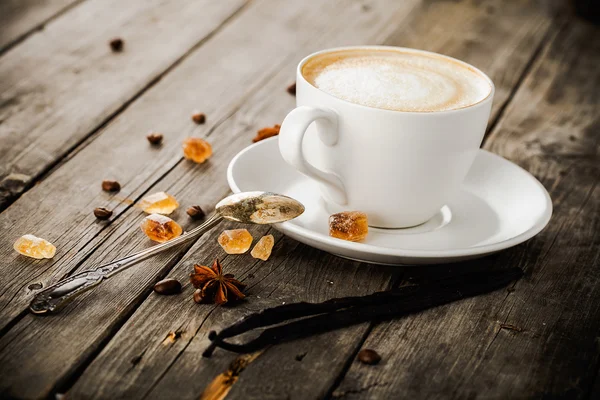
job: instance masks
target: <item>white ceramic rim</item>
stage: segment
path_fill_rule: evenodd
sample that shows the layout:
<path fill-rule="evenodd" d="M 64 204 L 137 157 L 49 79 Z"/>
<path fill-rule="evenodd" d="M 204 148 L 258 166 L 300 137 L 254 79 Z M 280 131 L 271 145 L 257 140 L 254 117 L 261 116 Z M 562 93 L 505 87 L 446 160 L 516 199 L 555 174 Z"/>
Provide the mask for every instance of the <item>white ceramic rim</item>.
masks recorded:
<path fill-rule="evenodd" d="M 440 114 L 460 112 L 475 107 L 480 106 L 488 102 L 492 101 L 495 93 L 495 86 L 490 77 L 478 68 L 461 60 L 442 54 L 429 51 L 403 47 L 375 45 L 356 45 L 354 46 L 347 46 L 325 49 L 311 54 L 302 59 L 297 67 L 296 73 L 297 79 L 301 79 L 306 84 L 333 99 L 335 99 L 345 104 L 369 110 L 375 110 L 388 113 L 396 113 L 418 115 Z M 412 53 L 419 53 L 448 60 L 464 66 L 474 71 L 487 81 L 491 89 L 487 96 L 475 103 L 458 108 L 447 110 L 421 111 L 411 111 L 393 110 L 371 107 L 366 106 L 350 102 L 334 96 L 316 87 L 306 80 L 302 73 L 302 68 L 309 59 L 321 54 L 339 51 L 350 50 L 361 50 L 359 49 L 375 50 L 402 51 Z"/>
<path fill-rule="evenodd" d="M 284 233 L 288 231 L 299 236 L 309 237 L 315 240 L 323 242 L 332 247 L 367 253 L 397 257 L 412 257 L 443 258 L 476 255 L 491 253 L 515 246 L 531 238 L 540 232 L 548 223 L 552 215 L 553 209 L 551 198 L 543 185 L 531 174 L 519 166 L 497 155 L 482 149 L 478 150 L 486 152 L 489 156 L 499 158 L 504 162 L 510 163 L 528 177 L 541 191 L 544 195 L 546 200 L 546 211 L 538 221 L 526 231 L 512 238 L 491 244 L 448 250 L 424 250 L 394 249 L 376 246 L 358 242 L 350 242 L 330 237 L 299 226 L 289 222 L 274 225 Z M 251 145 L 239 152 L 229 163 L 227 171 L 227 182 L 234 193 L 242 192 L 233 179 L 233 168 L 238 159 L 250 150 L 268 140 L 279 140 L 275 137 Z"/>

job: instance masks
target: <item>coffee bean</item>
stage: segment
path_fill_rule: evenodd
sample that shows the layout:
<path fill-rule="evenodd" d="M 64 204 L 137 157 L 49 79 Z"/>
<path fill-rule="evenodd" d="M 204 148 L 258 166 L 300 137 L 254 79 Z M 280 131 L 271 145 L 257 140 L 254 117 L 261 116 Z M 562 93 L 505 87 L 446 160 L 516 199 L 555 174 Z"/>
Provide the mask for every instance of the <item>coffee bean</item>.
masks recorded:
<path fill-rule="evenodd" d="M 93 210 L 93 212 L 96 217 L 97 218 L 101 220 L 106 220 L 110 218 L 112 216 L 113 212 L 109 210 L 104 207 L 98 207 Z"/>
<path fill-rule="evenodd" d="M 198 112 L 194 112 L 192 115 L 192 119 L 195 123 L 200 124 L 204 124 L 206 120 L 206 115 L 203 113 Z"/>
<path fill-rule="evenodd" d="M 201 219 L 205 217 L 205 214 L 201 207 L 197 205 L 196 205 L 189 207 L 186 212 L 191 218 L 197 220 L 197 219 Z"/>
<path fill-rule="evenodd" d="M 370 349 L 363 349 L 358 353 L 357 357 L 359 361 L 365 364 L 372 365 L 378 364 L 381 360 L 381 356 L 375 351 Z"/>
<path fill-rule="evenodd" d="M 153 145 L 159 145 L 161 144 L 163 139 L 163 135 L 159 133 L 153 132 L 146 136 L 147 140 Z"/>
<path fill-rule="evenodd" d="M 121 188 L 120 183 L 117 181 L 108 180 L 104 180 L 101 186 L 104 191 L 113 192 L 119 191 Z"/>
<path fill-rule="evenodd" d="M 181 283 L 177 280 L 172 278 L 168 278 L 157 282 L 154 286 L 154 291 L 159 294 L 165 295 L 169 295 L 176 294 L 181 292 L 182 287 Z"/>
<path fill-rule="evenodd" d="M 113 52 L 121 52 L 123 49 L 124 42 L 123 39 L 116 37 L 118 38 L 114 38 L 109 41 L 109 44 Z"/>
<path fill-rule="evenodd" d="M 287 87 L 287 92 L 292 95 L 295 96 L 296 94 L 296 83 L 293 83 Z"/>

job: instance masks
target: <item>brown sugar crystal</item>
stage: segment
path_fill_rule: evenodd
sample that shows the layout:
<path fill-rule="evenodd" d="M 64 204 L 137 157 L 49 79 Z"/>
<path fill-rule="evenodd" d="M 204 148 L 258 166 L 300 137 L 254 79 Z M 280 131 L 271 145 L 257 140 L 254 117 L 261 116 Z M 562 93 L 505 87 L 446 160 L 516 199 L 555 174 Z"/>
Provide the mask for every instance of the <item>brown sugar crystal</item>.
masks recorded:
<path fill-rule="evenodd" d="M 178 208 L 179 204 L 175 198 L 171 195 L 165 192 L 158 192 L 147 196 L 142 199 L 139 204 L 143 211 L 149 214 L 162 214 L 166 215 L 171 214 L 174 210 Z"/>
<path fill-rule="evenodd" d="M 141 224 L 141 229 L 151 240 L 162 243 L 170 240 L 181 235 L 183 231 L 180 225 L 170 218 L 160 214 L 151 214 L 144 219 Z"/>
<path fill-rule="evenodd" d="M 331 215 L 329 219 L 329 235 L 333 237 L 349 241 L 361 241 L 368 235 L 368 221 L 367 216 L 365 213 L 357 211 L 347 211 Z"/>
<path fill-rule="evenodd" d="M 269 234 L 269 235 L 264 236 L 258 241 L 254 247 L 251 252 L 252 257 L 263 260 L 263 261 L 267 261 L 271 254 L 274 244 L 274 239 L 273 235 Z"/>
<path fill-rule="evenodd" d="M 212 154 L 212 148 L 210 144 L 206 141 L 200 138 L 193 137 L 189 137 L 184 141 L 183 146 L 184 158 L 200 164 L 205 162 Z"/>
<path fill-rule="evenodd" d="M 251 235 L 247 229 L 236 229 L 232 230 L 224 230 L 218 238 L 218 242 L 227 254 L 240 254 L 244 253 L 249 250 L 252 243 L 253 239 Z"/>
<path fill-rule="evenodd" d="M 30 234 L 26 234 L 19 238 L 13 245 L 14 250 L 25 256 L 37 259 L 49 258 L 53 258 L 57 248 L 52 244 L 44 239 L 35 236 Z"/>
<path fill-rule="evenodd" d="M 266 127 L 258 131 L 256 136 L 253 138 L 253 142 L 257 142 L 278 135 L 280 130 L 280 126 L 281 125 L 277 124 L 272 127 Z"/>

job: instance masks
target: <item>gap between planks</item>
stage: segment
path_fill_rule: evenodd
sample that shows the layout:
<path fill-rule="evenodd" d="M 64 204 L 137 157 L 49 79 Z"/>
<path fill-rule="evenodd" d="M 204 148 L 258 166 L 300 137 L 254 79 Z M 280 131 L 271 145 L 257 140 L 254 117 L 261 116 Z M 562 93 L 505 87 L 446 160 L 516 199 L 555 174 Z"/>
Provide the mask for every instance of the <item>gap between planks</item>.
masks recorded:
<path fill-rule="evenodd" d="M 495 115 L 492 115 L 486 129 L 486 134 L 482 142 L 481 147 L 485 145 L 490 133 L 493 132 L 497 124 L 504 116 L 505 111 L 510 103 L 513 101 L 515 95 L 521 87 L 526 78 L 531 72 L 536 60 L 540 57 L 542 51 L 554 35 L 555 32 L 551 29 L 548 29 L 532 54 L 515 84 L 512 88 L 507 98 L 501 105 Z M 363 336 L 352 357 L 347 362 L 342 373 L 338 376 L 324 398 L 331 399 L 335 391 L 343 381 L 352 364 L 354 359 L 378 323 L 376 322 L 371 322 L 367 330 Z M 560 31 L 564 29 L 567 21 L 562 21 Z M 394 286 L 401 282 L 403 277 L 399 277 Z M 600 376 L 600 361 L 598 364 L 598 371 Z M 517 280 L 511 287 L 516 285 Z"/>
<path fill-rule="evenodd" d="M 578 56 L 572 55 L 569 57 L 565 56 L 566 61 L 556 54 L 564 54 L 564 49 L 573 46 L 572 37 L 562 37 L 566 35 L 576 35 L 570 29 L 566 30 L 564 26 L 560 25 L 551 30 L 550 38 L 544 47 L 542 54 L 533 67 L 526 76 L 524 86 L 516 94 L 515 99 L 507 109 L 507 114 L 500 122 L 498 126 L 493 132 L 493 140 L 488 144 L 488 148 L 494 145 L 501 150 L 504 155 L 517 157 L 521 164 L 529 165 L 533 170 L 532 172 L 541 177 L 540 180 L 547 182 L 546 186 L 552 182 L 552 179 L 563 177 L 564 167 L 570 170 L 569 160 L 574 155 L 569 153 L 574 152 L 583 154 L 578 154 L 580 158 L 595 156 L 594 155 L 586 154 L 585 150 L 569 147 L 569 143 L 573 143 L 577 140 L 594 139 L 592 135 L 598 133 L 589 122 L 593 121 L 594 115 L 586 121 L 584 117 L 589 115 L 582 112 L 589 108 L 596 104 L 592 95 L 594 86 L 589 87 L 590 82 L 581 82 L 576 79 L 570 80 L 566 77 L 564 81 L 560 78 L 571 75 L 578 76 L 578 70 L 573 62 L 572 58 Z M 564 239 L 566 233 L 570 232 L 575 233 L 578 228 L 581 229 L 582 220 L 586 220 L 582 216 L 582 212 L 586 207 L 590 208 L 589 203 L 593 197 L 598 188 L 598 179 L 590 180 L 586 181 L 589 183 L 589 189 L 578 194 L 578 201 L 579 205 L 575 208 L 570 209 L 565 206 L 561 207 L 562 203 L 569 204 L 562 195 L 561 191 L 552 185 L 551 193 L 555 193 L 556 197 L 554 198 L 556 207 L 555 211 L 556 213 L 555 218 L 564 218 L 561 224 L 556 226 L 550 225 L 551 230 L 546 232 L 545 239 L 541 239 L 522 245 L 520 249 L 515 249 L 515 251 L 502 253 L 502 257 L 506 258 L 513 257 L 518 257 L 515 262 L 527 267 L 529 273 L 527 277 L 516 282 L 513 286 L 517 286 L 518 282 L 526 284 L 528 280 L 531 285 L 531 269 L 535 278 L 534 287 L 537 285 L 548 285 L 548 281 L 544 282 L 544 278 L 551 273 L 544 268 L 547 264 L 552 262 L 550 258 L 551 250 L 556 255 L 560 250 L 555 249 L 560 243 L 561 236 Z M 570 112 L 566 109 L 565 114 L 581 124 L 573 127 L 568 126 L 556 131 L 551 130 L 552 125 L 558 123 L 554 121 L 541 126 L 551 131 L 548 135 L 540 128 L 532 130 L 539 137 L 550 136 L 555 136 L 556 144 L 562 144 L 564 150 L 559 147 L 553 147 L 549 145 L 544 150 L 543 146 L 539 151 L 534 148 L 528 151 L 524 150 L 525 154 L 519 154 L 519 149 L 528 149 L 527 144 L 532 142 L 534 138 L 526 136 L 532 129 L 524 123 L 519 127 L 518 122 L 527 122 L 526 118 L 529 112 L 535 116 L 536 112 L 543 116 L 543 111 L 551 110 L 552 101 L 548 101 L 549 104 L 544 103 L 547 97 L 551 99 L 552 89 L 556 89 L 556 86 L 561 84 L 567 87 L 560 87 L 573 96 L 575 92 L 580 96 L 576 98 L 581 102 L 572 101 L 577 105 L 581 107 L 581 113 L 574 111 Z M 584 398 L 596 398 L 598 389 L 598 368 L 600 364 L 597 352 L 597 347 L 594 338 L 593 332 L 586 332 L 582 327 L 583 333 L 587 333 L 587 343 L 583 342 L 577 347 L 574 341 L 572 346 L 563 344 L 560 348 L 557 342 L 552 347 L 547 341 L 554 336 L 560 337 L 564 335 L 565 339 L 569 339 L 568 333 L 576 334 L 582 332 L 568 327 L 576 325 L 579 322 L 575 320 L 568 324 L 563 323 L 564 327 L 558 327 L 555 331 L 554 327 L 544 329 L 552 329 L 552 331 L 544 335 L 546 342 L 540 344 L 545 347 L 540 351 L 549 354 L 555 354 L 562 350 L 563 354 L 571 349 L 571 351 L 578 351 L 579 355 L 587 350 L 592 352 L 592 356 L 588 357 L 590 364 L 589 371 L 594 371 L 590 374 L 589 372 L 585 374 L 571 376 L 569 383 L 573 385 L 573 391 L 570 391 L 571 395 L 578 393 Z M 512 304 L 502 307 L 510 293 L 508 294 L 502 298 L 499 307 L 495 306 L 491 311 L 492 318 L 498 318 L 497 324 L 499 324 L 496 331 L 491 337 L 491 342 L 488 344 L 487 349 L 491 347 L 496 338 L 502 339 L 502 336 L 499 337 L 500 331 L 504 331 L 507 335 L 516 335 L 526 331 L 525 335 L 535 335 L 535 332 L 528 332 L 531 326 L 524 326 L 520 324 L 531 322 L 524 318 L 524 314 L 527 318 L 528 311 L 523 311 L 523 307 L 512 299 Z M 545 395 L 552 395 L 550 391 L 564 389 L 563 396 L 568 394 L 566 385 L 562 381 L 562 387 L 556 387 L 555 381 L 560 381 L 560 373 L 561 369 L 557 367 L 551 371 L 559 376 L 551 376 L 547 377 L 543 375 L 527 375 L 528 370 L 523 371 L 523 375 L 528 377 L 529 381 L 542 381 L 546 385 L 542 387 L 528 386 L 524 388 L 531 390 L 527 392 L 516 392 L 524 395 L 533 393 L 535 394 L 545 393 L 541 390 L 549 391 Z M 344 388 L 349 390 L 341 390 L 340 395 L 356 393 L 351 390 L 354 385 L 353 379 L 360 378 L 364 383 L 375 380 L 391 376 L 391 371 L 385 372 L 366 371 L 362 372 L 356 367 L 353 375 L 349 376 Z M 369 395 L 374 396 L 389 396 L 393 393 L 400 396 L 403 392 L 405 396 L 412 391 L 408 388 L 413 381 L 407 380 L 409 379 L 399 380 L 400 383 L 396 383 L 396 392 L 391 392 L 384 389 L 370 392 Z M 581 267 L 586 266 L 589 272 L 594 269 L 590 267 L 590 263 L 593 268 L 594 262 L 598 260 L 598 253 L 596 252 L 595 258 L 579 260 L 572 259 L 572 263 L 564 265 L 565 268 L 577 270 L 578 268 L 577 262 L 582 263 Z M 528 101 L 532 101 L 528 95 L 529 91 L 534 92 L 533 88 L 543 92 L 540 94 L 539 105 L 536 101 L 533 105 L 534 108 L 529 110 L 524 106 Z M 593 226 L 587 227 L 588 231 L 584 231 L 580 238 L 582 244 L 593 245 L 592 237 L 593 233 Z M 534 304 L 535 292 L 531 289 L 524 294 L 525 299 L 519 299 L 524 304 Z M 592 61 L 587 64 L 583 64 L 582 69 L 579 75 L 585 76 L 589 76 L 592 85 L 594 84 L 594 74 L 586 74 L 585 72 L 590 72 L 594 69 L 587 70 L 584 68 L 590 68 Z M 542 156 L 547 157 L 547 163 L 542 163 L 541 167 L 532 162 L 533 166 L 526 161 L 530 158 L 536 158 Z M 545 171 L 553 162 L 560 163 L 559 159 L 566 160 L 561 165 L 560 172 L 554 169 L 546 174 Z M 506 346 L 511 344 L 506 342 L 506 336 L 505 338 L 504 348 L 495 351 L 498 353 L 510 353 L 510 349 L 514 347 L 518 348 L 519 343 L 514 343 L 510 348 Z M 379 333 L 379 339 L 385 333 L 389 334 L 389 330 L 396 329 L 401 325 L 396 324 L 389 328 L 384 325 Z M 568 70 L 559 69 L 557 72 L 552 70 L 553 67 L 560 68 L 555 65 L 569 62 L 572 69 Z M 564 95 L 560 97 L 560 103 L 554 104 L 555 110 L 559 109 L 560 105 L 568 104 L 569 96 Z M 463 380 L 458 382 L 464 386 L 465 380 L 473 379 L 473 376 L 458 373 L 454 373 Z M 448 394 L 459 397 L 466 396 L 471 392 L 464 391 L 448 392 Z M 589 56 L 584 53 L 576 53 L 583 50 L 578 46 L 572 50 L 573 54 L 577 54 L 581 58 L 585 58 Z M 528 247 L 530 245 L 536 245 L 541 248 L 537 251 L 533 251 L 533 256 L 530 260 L 526 255 L 532 253 Z M 483 355 L 476 358 L 473 355 L 472 358 L 479 361 L 475 368 L 479 370 L 486 368 L 479 365 L 483 362 Z M 584 29 L 575 22 L 571 21 L 569 25 L 575 33 L 579 29 Z M 579 38 L 584 44 L 590 30 L 587 35 L 579 33 Z M 516 311 L 520 311 L 520 315 L 516 318 L 522 320 L 516 323 L 511 315 L 519 313 Z M 511 140 L 521 146 L 507 146 L 502 141 L 510 143 Z M 425 391 L 431 396 L 436 394 L 440 396 L 439 392 L 433 390 Z M 528 307 L 533 309 L 532 313 L 535 315 L 541 311 L 535 309 L 535 304 Z M 535 346 L 535 343 L 526 342 L 522 342 L 521 346 Z M 518 132 L 518 136 L 510 138 L 511 133 L 515 128 Z M 588 279 L 590 286 L 594 284 L 594 277 L 592 274 Z M 584 303 L 588 300 L 582 299 L 576 302 L 573 299 L 574 305 Z M 566 137 L 569 131 L 574 134 L 573 139 Z M 597 145 L 597 141 L 590 140 L 589 146 Z M 555 84 L 550 86 L 550 89 L 543 87 L 544 83 L 550 85 L 550 83 Z M 582 85 L 578 92 L 575 91 L 577 84 Z M 593 48 L 588 45 L 583 48 L 589 51 Z M 589 381 L 584 380 L 590 375 L 594 378 Z M 551 298 L 543 298 L 543 301 L 551 302 Z M 413 355 L 406 355 L 405 358 L 414 359 Z M 373 378 L 368 381 L 364 378 L 368 375 Z M 585 279 L 585 275 L 572 278 Z M 432 331 L 429 329 L 420 334 L 425 334 Z M 497 363 L 503 363 L 504 359 L 500 358 Z M 377 344 L 377 335 L 372 341 Z M 505 392 L 501 397 L 506 397 L 509 392 Z M 475 324 L 479 326 L 481 322 L 481 318 Z M 524 389 L 515 384 L 517 390 Z M 537 364 L 532 364 L 532 368 L 539 367 Z M 539 99 L 535 96 L 533 96 L 533 102 Z M 544 292 L 540 290 L 538 294 L 543 296 Z M 581 186 L 585 181 L 576 182 Z M 513 324 L 508 324 L 509 318 L 512 320 Z M 455 365 L 451 367 L 447 366 L 451 372 Z M 433 368 L 432 374 L 436 373 L 435 366 Z M 404 390 L 399 393 L 401 384 Z M 471 360 L 470 356 L 465 356 L 467 360 Z M 496 382 L 496 385 L 501 387 L 501 383 Z M 552 116 L 549 116 L 548 120 L 552 121 Z M 560 360 L 553 359 L 557 364 Z M 582 161 L 583 167 L 587 161 Z M 479 378 L 480 383 L 485 379 Z M 587 223 L 594 223 L 593 219 Z M 579 133 L 583 133 L 583 135 L 576 136 Z M 570 314 L 569 309 L 564 310 Z M 395 346 L 401 347 L 397 342 Z M 440 375 L 446 370 L 442 369 Z M 596 73 L 595 81 L 598 82 Z M 564 249 L 573 253 L 573 250 L 571 250 Z M 540 106 L 540 110 L 534 106 Z M 458 387 L 459 383 L 453 384 Z M 493 345 L 497 348 L 500 345 Z M 494 354 L 488 357 L 493 358 Z M 401 358 L 395 361 L 400 362 Z M 542 359 L 537 362 L 544 362 Z M 549 68 L 544 71 L 544 67 Z M 586 93 L 589 97 L 584 97 Z M 593 256 L 593 251 L 589 253 Z M 585 270 L 580 273 L 585 274 Z M 540 324 L 545 319 L 541 319 Z M 416 379 L 413 375 L 411 379 Z M 467 389 L 472 387 L 467 385 Z M 412 393 L 415 394 L 414 387 Z M 559 394 L 553 392 L 555 396 Z M 554 143 L 550 140 L 549 144 Z M 591 152 L 595 151 L 592 147 Z M 552 314 L 549 318 L 552 320 Z M 577 244 L 576 240 L 573 245 Z M 568 193 L 564 195 L 568 197 Z M 559 315 L 558 319 L 562 319 Z M 484 353 L 488 353 L 486 349 Z M 553 362 L 545 362 L 549 364 Z M 530 384 L 535 386 L 535 383 Z M 581 389 L 581 392 L 576 391 Z M 498 391 L 495 395 L 498 396 Z M 574 289 L 572 287 L 567 289 Z M 510 377 L 503 379 L 510 379 Z M 556 77 L 556 80 L 552 79 Z"/>
<path fill-rule="evenodd" d="M 153 185 L 156 185 L 158 182 L 153 179 Z M 137 304 L 138 303 L 137 298 L 134 302 L 134 304 Z M 275 70 L 278 68 L 273 69 Z M 286 95 L 287 97 L 287 94 Z"/>
<path fill-rule="evenodd" d="M 130 318 L 135 312 L 138 306 L 144 302 L 153 293 L 153 286 L 149 286 L 146 293 L 140 297 L 139 303 L 135 306 L 131 307 L 131 311 L 120 320 L 111 330 L 111 334 L 107 335 L 106 337 L 94 352 L 71 374 L 67 378 L 62 384 L 57 384 L 55 389 L 50 392 L 55 393 L 65 393 L 70 390 L 87 368 L 96 358 L 108 343 Z M 157 277 L 156 282 L 166 278 L 174 267 L 184 258 L 200 238 L 195 241 L 190 241 L 186 248 L 173 260 L 170 268 L 166 269 L 164 273 Z M 143 399 L 147 396 L 162 377 L 176 361 L 185 350 L 191 341 L 191 339 L 179 353 L 163 373 L 144 394 Z M 216 304 L 207 314 L 202 322 L 195 331 L 194 336 L 199 332 L 205 322 L 216 308 Z M 214 230 L 218 229 L 221 225 L 219 224 L 204 235 L 209 235 Z M 221 258 L 224 260 L 229 256 Z"/>
<path fill-rule="evenodd" d="M 0 58 L 7 52 L 11 49 L 18 45 L 25 40 L 30 36 L 43 29 L 46 24 L 66 13 L 73 8 L 80 4 L 86 0 L 73 0 L 72 2 L 67 4 L 51 13 L 46 17 L 36 23 L 24 31 L 8 41 L 0 47 Z"/>
<path fill-rule="evenodd" d="M 168 172 L 163 175 L 163 176 L 157 180 L 157 182 L 155 182 L 155 184 L 162 179 L 162 177 L 164 177 L 166 175 L 168 175 L 166 174 L 171 170 L 167 171 Z"/>
<path fill-rule="evenodd" d="M 131 312 L 122 319 L 119 323 L 115 325 L 111 332 L 93 353 L 67 378 L 63 384 L 58 385 L 53 392 L 60 393 L 66 393 L 77 381 L 87 368 L 96 358 L 106 345 L 123 326 L 135 312 L 138 306 L 142 304 L 152 293 L 154 287 L 150 286 L 147 293 L 141 296 L 137 306 L 133 306 Z M 191 338 L 186 344 L 178 353 L 165 370 L 148 389 L 142 398 L 146 398 L 147 396 L 174 364 L 185 351 L 193 339 L 198 333 L 210 316 L 219 307 L 215 305 L 204 317 L 203 321 L 197 328 Z M 180 261 L 188 256 L 190 252 L 197 242 L 204 238 L 199 236 L 199 238 L 186 244 L 181 246 L 185 249 L 171 262 L 173 264 L 161 275 L 157 277 L 156 282 L 166 278 L 172 270 Z M 202 236 L 208 236 L 214 231 L 221 228 L 221 223 Z M 282 235 L 275 240 L 274 247 L 280 243 L 284 236 Z M 248 270 L 250 270 L 261 262 L 257 258 Z M 273 233 L 273 229 L 270 225 L 265 235 Z M 222 263 L 231 256 L 227 254 L 221 258 Z M 248 285 L 248 290 L 253 286 Z M 210 218 L 207 215 L 206 219 Z"/>
<path fill-rule="evenodd" d="M 222 21 L 222 23 L 193 46 L 157 76 L 148 82 L 148 84 L 130 98 L 118 109 L 114 113 L 110 115 L 99 125 L 95 128 L 84 138 L 69 149 L 63 156 L 58 158 L 55 163 L 49 166 L 47 170 L 41 173 L 39 177 L 20 194 L 19 197 L 34 185 L 42 181 L 63 165 L 67 161 L 74 157 L 78 153 L 94 141 L 111 122 L 121 114 L 126 111 L 129 106 L 151 89 L 170 72 L 183 62 L 186 58 L 228 25 L 246 9 L 252 0 L 246 0 L 235 12 Z M 182 157 L 181 160 L 157 179 L 157 183 L 162 179 L 184 159 Z M 230 117 L 228 116 L 216 124 L 215 129 L 218 125 Z M 206 135 L 209 136 L 211 132 Z M 13 202 L 19 198 L 17 197 Z M 238 110 L 234 110 L 233 113 Z"/>
<path fill-rule="evenodd" d="M 98 342 L 96 347 L 92 350 L 87 358 L 81 364 L 75 364 L 75 367 L 71 373 L 67 375 L 63 381 L 57 381 L 54 388 L 49 393 L 64 393 L 74 385 L 77 380 L 98 355 L 135 312 L 137 308 L 133 302 L 127 311 L 122 314 L 106 336 Z M 164 273 L 157 274 L 157 281 L 164 279 L 170 272 L 173 267 L 177 265 L 194 243 L 190 243 L 185 252 L 180 253 L 176 257 L 169 261 L 170 267 L 165 268 Z M 140 297 L 139 305 L 148 298 L 153 292 L 153 286 L 148 286 L 145 291 Z M 25 315 L 28 313 L 26 310 Z"/>
<path fill-rule="evenodd" d="M 531 72 L 536 60 L 540 57 L 542 51 L 554 35 L 555 32 L 551 29 L 548 29 L 538 46 L 534 51 L 528 61 L 514 86 L 510 92 L 505 102 L 500 107 L 495 115 L 491 116 L 490 120 L 486 129 L 486 133 L 483 139 L 481 146 L 483 148 L 489 137 L 503 117 L 507 108 L 522 85 L 526 78 Z M 565 28 L 568 21 L 564 20 L 562 21 L 556 21 L 556 23 L 560 24 L 559 32 Z"/>
<path fill-rule="evenodd" d="M 227 26 L 247 8 L 252 0 L 246 0 L 234 12 L 229 15 L 217 26 L 205 35 L 197 42 L 176 59 L 163 70 L 153 77 L 136 92 L 133 92 L 114 112 L 110 114 L 95 127 L 92 127 L 89 132 L 77 140 L 74 144 L 67 148 L 65 152 L 54 160 L 50 162 L 42 169 L 34 175 L 32 179 L 28 181 L 20 192 L 3 202 L 0 202 L 0 213 L 11 205 L 15 203 L 20 197 L 34 186 L 45 179 L 75 155 L 94 141 L 111 122 L 128 108 L 133 103 L 149 90 L 157 83 L 184 61 L 188 56 L 221 31 Z M 52 19 L 56 18 L 70 10 L 85 0 L 80 0 L 71 7 L 68 7 L 60 13 L 55 15 Z M 0 50 L 0 57 L 3 55 Z"/>

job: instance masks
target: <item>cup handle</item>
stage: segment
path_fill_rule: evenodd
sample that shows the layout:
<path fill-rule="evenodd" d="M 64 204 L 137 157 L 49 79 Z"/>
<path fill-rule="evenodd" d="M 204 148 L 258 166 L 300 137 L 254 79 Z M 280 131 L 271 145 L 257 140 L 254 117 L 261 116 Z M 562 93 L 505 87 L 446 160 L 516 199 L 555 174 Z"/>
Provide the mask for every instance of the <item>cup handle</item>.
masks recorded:
<path fill-rule="evenodd" d="M 337 115 L 333 110 L 306 106 L 300 106 L 291 111 L 286 117 L 281 126 L 279 137 L 279 149 L 284 160 L 300 172 L 309 177 L 319 182 L 329 189 L 328 192 L 333 202 L 342 205 L 347 204 L 347 198 L 344 186 L 339 177 L 333 173 L 320 170 L 308 163 L 304 156 L 302 145 L 304 136 L 308 127 L 315 121 L 319 137 L 323 144 L 330 147 L 336 145 L 339 136 Z"/>

